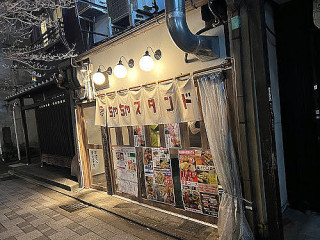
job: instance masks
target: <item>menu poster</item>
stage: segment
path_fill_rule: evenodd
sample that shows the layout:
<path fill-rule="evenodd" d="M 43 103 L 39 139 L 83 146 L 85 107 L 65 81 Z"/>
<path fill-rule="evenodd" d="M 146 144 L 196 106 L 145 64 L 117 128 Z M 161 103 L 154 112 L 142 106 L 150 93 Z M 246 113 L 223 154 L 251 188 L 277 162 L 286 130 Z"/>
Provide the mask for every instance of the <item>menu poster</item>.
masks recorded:
<path fill-rule="evenodd" d="M 202 206 L 203 214 L 207 215 L 211 215 L 215 217 L 218 217 L 219 203 L 219 196 L 218 194 L 214 194 L 200 193 Z"/>
<path fill-rule="evenodd" d="M 146 191 L 147 199 L 165 203 L 171 205 L 175 204 L 173 182 L 172 175 L 170 154 L 168 149 L 164 148 L 143 148 L 143 157 L 145 177 Z"/>
<path fill-rule="evenodd" d="M 197 186 L 190 186 L 182 185 L 182 189 L 183 201 L 185 210 L 191 211 L 193 212 L 202 213 L 202 209 L 200 197 L 200 193 Z"/>
<path fill-rule="evenodd" d="M 145 146 L 145 130 L 144 126 L 140 125 L 139 126 L 135 126 L 133 127 L 134 139 L 134 146 L 137 147 Z"/>
<path fill-rule="evenodd" d="M 212 156 L 210 151 L 196 150 L 179 150 L 180 175 L 182 188 L 183 192 L 183 200 L 185 209 L 187 210 L 217 217 L 219 204 L 219 200 L 218 181 L 216 171 L 213 162 Z"/>
<path fill-rule="evenodd" d="M 144 170 L 145 175 L 145 179 L 146 191 L 147 199 L 154 200 L 154 186 L 153 188 L 154 180 L 153 168 L 152 153 L 152 148 L 144 148 L 143 151 Z"/>
<path fill-rule="evenodd" d="M 183 198 L 184 208 L 189 211 L 200 213 L 202 213 L 202 209 L 201 205 L 200 194 L 198 187 L 198 182 L 196 168 L 196 161 L 195 150 L 179 150 L 179 160 L 180 172 L 181 186 Z"/>
<path fill-rule="evenodd" d="M 89 154 L 91 165 L 91 173 L 93 176 L 98 175 L 104 173 L 105 173 L 105 163 L 103 155 L 103 150 L 101 149 L 89 149 Z"/>
<path fill-rule="evenodd" d="M 171 123 L 169 124 L 165 124 L 165 128 L 164 129 L 165 133 L 165 137 L 166 147 L 169 148 L 181 148 L 181 144 L 180 131 L 179 124 L 177 123 Z"/>
<path fill-rule="evenodd" d="M 98 160 L 98 155 L 96 150 L 89 149 L 89 153 L 91 162 L 91 168 L 94 169 L 98 166 L 99 161 Z"/>
<path fill-rule="evenodd" d="M 136 196 L 138 196 L 138 186 L 137 171 L 136 152 L 134 147 L 114 147 L 113 149 L 115 158 L 117 165 L 117 175 L 118 191 L 121 192 Z"/>
<path fill-rule="evenodd" d="M 218 194 L 218 181 L 216 171 L 213 162 L 212 156 L 210 151 L 197 151 L 196 158 L 196 170 L 198 179 L 199 187 L 199 191 L 201 192 L 213 194 Z"/>

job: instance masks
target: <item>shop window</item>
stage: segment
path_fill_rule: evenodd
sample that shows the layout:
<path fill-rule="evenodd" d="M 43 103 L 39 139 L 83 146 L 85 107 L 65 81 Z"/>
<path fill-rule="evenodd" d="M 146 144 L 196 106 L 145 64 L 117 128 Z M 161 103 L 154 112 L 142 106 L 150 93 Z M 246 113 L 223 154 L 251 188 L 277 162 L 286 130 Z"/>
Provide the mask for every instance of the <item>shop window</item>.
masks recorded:
<path fill-rule="evenodd" d="M 217 177 L 213 164 L 206 134 L 206 130 L 203 121 L 197 121 L 195 122 L 185 122 L 165 124 L 144 125 L 110 128 L 112 147 L 112 152 L 115 193 L 131 199 L 185 215 L 194 218 L 212 223 L 216 223 L 217 211 L 219 204 L 219 197 Z"/>
<path fill-rule="evenodd" d="M 123 145 L 128 146 L 130 145 L 129 135 L 129 131 L 128 127 L 125 126 L 121 128 L 122 131 Z"/>
<path fill-rule="evenodd" d="M 41 24 L 40 29 L 41 27 L 41 33 L 43 40 L 44 47 L 45 46 L 49 45 L 48 44 L 48 38 L 47 25 L 46 21 L 43 21 Z"/>
<path fill-rule="evenodd" d="M 160 134 L 159 125 L 157 124 L 155 125 L 151 125 L 150 128 L 151 142 L 151 146 L 154 147 L 160 147 Z"/>
<path fill-rule="evenodd" d="M 189 122 L 188 125 L 189 137 L 190 143 L 190 147 L 196 147 L 200 148 L 202 147 L 201 138 L 201 134 L 200 121 L 196 121 L 198 122 Z"/>
<path fill-rule="evenodd" d="M 111 144 L 112 146 L 116 146 L 117 144 L 116 129 L 114 128 L 109 128 L 110 130 L 110 134 Z"/>
<path fill-rule="evenodd" d="M 101 129 L 100 126 L 95 125 L 94 116 L 95 118 L 95 107 L 88 107 L 84 109 L 84 110 L 86 125 L 87 134 L 88 144 L 98 145 L 102 145 Z"/>
<path fill-rule="evenodd" d="M 173 177 L 174 191 L 176 203 L 176 207 L 179 208 L 183 209 L 184 208 L 182 198 L 181 185 L 180 176 L 179 159 L 177 158 L 172 158 L 171 162 L 172 172 Z"/>

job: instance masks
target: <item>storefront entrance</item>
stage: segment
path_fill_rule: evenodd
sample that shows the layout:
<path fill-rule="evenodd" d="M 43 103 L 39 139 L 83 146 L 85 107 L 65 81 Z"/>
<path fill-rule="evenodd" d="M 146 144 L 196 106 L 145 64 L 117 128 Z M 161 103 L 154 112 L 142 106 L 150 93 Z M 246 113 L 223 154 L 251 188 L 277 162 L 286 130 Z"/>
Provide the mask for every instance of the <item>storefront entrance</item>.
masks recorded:
<path fill-rule="evenodd" d="M 88 103 L 77 108 L 82 112 L 84 126 L 83 137 L 84 146 L 87 156 L 87 164 L 90 171 L 86 174 L 91 180 L 90 187 L 100 187 L 115 195 L 199 220 L 213 224 L 217 224 L 219 207 L 223 191 L 218 182 L 218 178 L 209 146 L 206 130 L 203 119 L 197 81 L 188 75 L 177 80 L 172 80 L 162 84 L 143 87 L 148 89 L 139 89 L 115 92 L 98 97 L 96 105 Z M 105 133 L 107 141 L 101 142 Z M 106 121 L 108 126 L 103 127 Z"/>
<path fill-rule="evenodd" d="M 82 122 L 82 127 L 79 129 L 78 127 L 78 137 L 80 142 L 80 137 L 81 139 L 83 148 L 80 153 L 86 159 L 82 159 L 82 165 L 85 180 L 87 178 L 88 185 L 93 188 L 105 191 L 109 190 L 107 186 L 106 167 L 106 158 L 103 147 L 103 139 L 102 132 L 105 128 L 95 125 L 95 103 L 87 103 L 85 104 L 78 105 L 77 110 L 77 118 L 78 124 Z"/>

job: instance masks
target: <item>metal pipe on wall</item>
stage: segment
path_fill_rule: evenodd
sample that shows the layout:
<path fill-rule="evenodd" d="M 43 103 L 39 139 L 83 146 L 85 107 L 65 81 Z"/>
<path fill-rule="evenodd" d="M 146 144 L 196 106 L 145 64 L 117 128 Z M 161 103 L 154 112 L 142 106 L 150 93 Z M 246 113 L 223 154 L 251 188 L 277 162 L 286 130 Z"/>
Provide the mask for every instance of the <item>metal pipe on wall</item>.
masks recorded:
<path fill-rule="evenodd" d="M 166 0 L 165 2 L 166 20 L 167 26 L 171 37 L 173 41 L 182 51 L 196 55 L 199 59 L 203 61 L 207 61 L 219 58 L 220 51 L 219 46 L 219 38 L 216 36 L 202 36 L 193 34 L 190 30 L 187 24 L 186 19 L 186 11 L 185 0 Z"/>

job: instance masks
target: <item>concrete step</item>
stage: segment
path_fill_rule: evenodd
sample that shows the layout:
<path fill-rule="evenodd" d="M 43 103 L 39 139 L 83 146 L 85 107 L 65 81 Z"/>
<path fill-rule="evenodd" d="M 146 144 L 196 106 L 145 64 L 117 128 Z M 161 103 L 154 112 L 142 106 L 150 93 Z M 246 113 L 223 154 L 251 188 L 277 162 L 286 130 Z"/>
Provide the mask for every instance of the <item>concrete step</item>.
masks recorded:
<path fill-rule="evenodd" d="M 67 170 L 62 168 L 58 168 L 51 166 L 47 166 L 41 167 L 40 164 L 32 164 L 28 165 L 22 164 L 9 165 L 9 173 L 19 176 L 30 178 L 35 180 L 44 182 L 51 185 L 61 188 L 68 191 L 75 191 L 79 189 L 79 183 L 71 178 L 72 178 L 67 172 Z"/>

